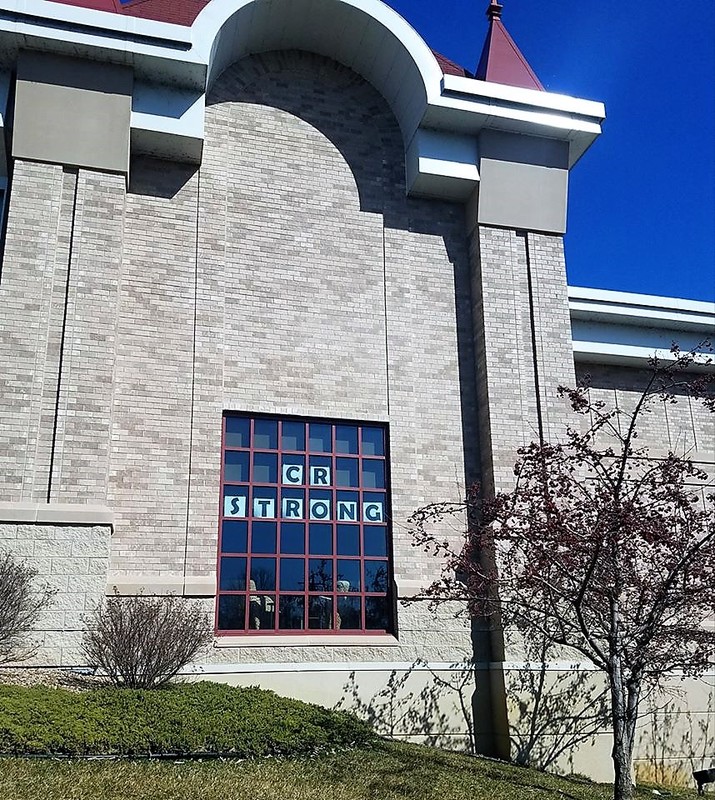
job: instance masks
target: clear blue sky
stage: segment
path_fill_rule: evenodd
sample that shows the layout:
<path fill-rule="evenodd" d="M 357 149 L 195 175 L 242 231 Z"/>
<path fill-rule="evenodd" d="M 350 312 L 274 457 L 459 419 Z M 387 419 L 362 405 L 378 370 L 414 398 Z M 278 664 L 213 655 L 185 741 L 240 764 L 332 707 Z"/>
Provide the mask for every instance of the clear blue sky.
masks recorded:
<path fill-rule="evenodd" d="M 570 284 L 715 301 L 715 0 L 526 0 L 504 0 L 503 22 L 547 90 L 605 102 L 607 115 L 601 136 L 572 171 L 566 249 Z M 488 25 L 484 12 L 489 0 L 387 0 L 425 39 L 432 48 L 474 71 Z"/>

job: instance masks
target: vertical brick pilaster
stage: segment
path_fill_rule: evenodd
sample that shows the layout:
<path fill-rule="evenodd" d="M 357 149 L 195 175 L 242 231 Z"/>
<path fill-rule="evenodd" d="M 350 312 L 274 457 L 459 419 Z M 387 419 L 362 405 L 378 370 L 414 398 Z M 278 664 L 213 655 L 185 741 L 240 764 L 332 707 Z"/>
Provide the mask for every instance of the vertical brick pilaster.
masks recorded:
<path fill-rule="evenodd" d="M 114 574 L 182 575 L 186 538 L 192 395 L 195 298 L 197 171 L 192 167 L 138 158 L 132 169 L 132 184 L 126 198 L 126 213 L 117 334 L 116 361 L 112 407 L 111 456 L 108 499 L 117 516 L 112 544 L 111 568 Z"/>
<path fill-rule="evenodd" d="M 544 438 L 548 441 L 563 440 L 566 426 L 574 421 L 567 404 L 557 393 L 560 385 L 575 386 L 575 373 L 565 265 L 563 236 L 531 233 L 525 234 L 528 246 L 533 330 L 532 334 L 541 423 Z"/>
<path fill-rule="evenodd" d="M 110 450 L 110 437 L 118 307 L 124 225 L 125 179 L 123 175 L 82 170 L 78 174 L 70 259 L 67 303 L 51 481 L 50 501 L 106 503 Z"/>
<path fill-rule="evenodd" d="M 75 174 L 59 166 L 18 160 L 15 162 L 0 288 L 0 305 L 3 321 L 0 331 L 0 362 L 2 366 L 0 389 L 0 498 L 9 501 L 24 500 L 45 501 L 47 496 L 64 312 L 70 232 L 74 199 Z"/>

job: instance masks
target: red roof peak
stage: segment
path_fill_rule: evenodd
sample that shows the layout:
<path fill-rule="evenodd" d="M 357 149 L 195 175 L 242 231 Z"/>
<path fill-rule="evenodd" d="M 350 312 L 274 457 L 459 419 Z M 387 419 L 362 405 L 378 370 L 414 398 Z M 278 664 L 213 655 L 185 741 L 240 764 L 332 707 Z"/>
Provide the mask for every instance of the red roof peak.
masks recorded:
<path fill-rule="evenodd" d="M 534 89 L 543 91 L 544 87 L 507 31 L 501 20 L 503 6 L 496 0 L 491 1 L 486 13 L 490 21 L 489 30 L 475 75 L 476 79 L 524 88 Z"/>

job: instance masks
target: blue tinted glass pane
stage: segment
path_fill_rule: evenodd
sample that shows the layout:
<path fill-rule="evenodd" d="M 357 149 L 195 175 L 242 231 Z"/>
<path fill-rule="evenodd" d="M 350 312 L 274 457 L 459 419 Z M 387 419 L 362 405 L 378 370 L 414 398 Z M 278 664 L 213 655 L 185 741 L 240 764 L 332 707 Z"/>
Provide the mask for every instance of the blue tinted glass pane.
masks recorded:
<path fill-rule="evenodd" d="M 311 490 L 309 493 L 309 510 L 308 508 L 309 519 L 313 521 L 323 521 L 330 520 L 332 516 L 332 492 L 327 491 Z"/>
<path fill-rule="evenodd" d="M 224 481 L 249 482 L 249 453 L 238 451 L 225 451 Z"/>
<path fill-rule="evenodd" d="M 225 445 L 231 447 L 241 447 L 248 448 L 250 445 L 250 421 L 246 418 L 228 416 L 225 422 Z"/>
<path fill-rule="evenodd" d="M 342 487 L 359 487 L 358 474 L 358 459 L 340 458 L 336 458 L 336 485 Z"/>
<path fill-rule="evenodd" d="M 286 559 L 284 558 L 280 560 L 280 591 L 305 591 L 305 563 L 303 559 Z"/>
<path fill-rule="evenodd" d="M 311 523 L 309 529 L 309 552 L 313 555 L 332 555 L 333 551 L 332 525 Z"/>
<path fill-rule="evenodd" d="M 336 500 L 335 517 L 338 522 L 352 522 L 357 523 L 360 519 L 360 498 L 358 492 L 342 491 L 336 492 Z"/>
<path fill-rule="evenodd" d="M 382 526 L 367 526 L 363 529 L 364 547 L 364 555 L 369 556 L 387 556 L 387 529 Z"/>
<path fill-rule="evenodd" d="M 261 487 L 255 487 L 253 490 L 252 515 L 257 518 L 268 519 L 275 519 L 278 511 L 277 506 L 277 491 L 275 488 Z"/>
<path fill-rule="evenodd" d="M 333 626 L 333 601 L 332 597 L 309 597 L 308 621 L 310 629 L 331 629 Z"/>
<path fill-rule="evenodd" d="M 381 489 L 385 488 L 385 462 L 381 460 L 362 460 L 362 467 L 363 472 L 362 479 L 362 484 L 364 488 L 373 489 Z"/>
<path fill-rule="evenodd" d="M 338 623 L 338 627 L 344 630 L 361 629 L 361 599 L 356 597 L 351 597 L 339 596 L 337 599 L 337 609 L 339 618 Z"/>
<path fill-rule="evenodd" d="M 251 531 L 251 553 L 276 553 L 276 522 L 263 522 L 253 521 Z"/>
<path fill-rule="evenodd" d="M 296 451 L 305 449 L 305 424 L 293 421 L 284 421 L 282 424 L 282 449 Z"/>
<path fill-rule="evenodd" d="M 338 425 L 335 430 L 335 451 L 341 453 L 358 454 L 358 431 L 357 427 L 351 426 L 342 426 Z"/>
<path fill-rule="evenodd" d="M 305 498 L 305 491 L 301 489 L 282 488 L 281 493 L 281 500 L 280 515 L 283 519 L 292 520 L 304 520 L 306 515 Z"/>
<path fill-rule="evenodd" d="M 247 553 L 247 534 L 248 526 L 247 522 L 239 521 L 223 521 L 222 526 L 221 549 L 223 553 Z"/>
<path fill-rule="evenodd" d="M 285 486 L 296 486 L 306 484 L 305 471 L 305 457 L 293 455 L 287 455 L 282 457 L 281 476 L 281 483 Z"/>
<path fill-rule="evenodd" d="M 277 449 L 278 435 L 278 426 L 277 421 L 271 420 L 254 420 L 254 438 L 253 445 L 254 449 L 264 449 L 273 450 Z"/>
<path fill-rule="evenodd" d="M 332 459 L 324 457 L 311 457 L 309 460 L 309 468 L 308 481 L 309 485 L 316 487 L 332 485 Z"/>
<path fill-rule="evenodd" d="M 309 562 L 309 585 L 308 587 L 310 591 L 332 591 L 333 587 L 333 562 L 328 559 L 311 559 Z"/>
<path fill-rule="evenodd" d="M 245 630 L 245 596 L 230 596 L 222 596 L 219 598 L 218 619 L 218 628 L 221 630 Z"/>
<path fill-rule="evenodd" d="M 332 447 L 331 425 L 326 424 L 314 424 L 309 424 L 309 450 L 313 452 L 332 452 Z"/>
<path fill-rule="evenodd" d="M 281 596 L 279 599 L 279 628 L 283 630 L 290 630 L 303 629 L 305 626 L 304 620 L 305 604 L 305 598 L 300 596 Z"/>
<path fill-rule="evenodd" d="M 220 567 L 221 572 L 219 589 L 223 591 L 245 591 L 246 587 L 246 558 L 228 558 L 222 557 Z"/>
<path fill-rule="evenodd" d="M 390 629 L 389 618 L 388 597 L 370 597 L 365 600 L 366 629 L 371 630 L 384 630 L 386 631 Z"/>
<path fill-rule="evenodd" d="M 362 427 L 362 456 L 385 456 L 384 439 L 384 433 L 382 429 L 378 428 Z"/>
<path fill-rule="evenodd" d="M 337 527 L 337 554 L 342 555 L 347 555 L 356 556 L 360 555 L 360 530 L 358 525 L 339 525 Z"/>
<path fill-rule="evenodd" d="M 249 628 L 256 630 L 271 630 L 275 628 L 275 597 L 271 595 L 255 594 L 249 595 Z"/>
<path fill-rule="evenodd" d="M 224 516 L 231 517 L 246 518 L 249 514 L 248 490 L 247 487 L 224 485 L 223 512 Z"/>
<path fill-rule="evenodd" d="M 304 554 L 305 550 L 305 526 L 301 523 L 281 523 L 280 549 L 283 554 Z"/>
<path fill-rule="evenodd" d="M 278 458 L 276 454 L 260 453 L 254 453 L 253 474 L 253 482 L 258 483 L 278 483 L 277 472 Z"/>
<path fill-rule="evenodd" d="M 364 565 L 365 581 L 365 592 L 387 592 L 388 588 L 388 561 L 366 561 Z"/>
<path fill-rule="evenodd" d="M 276 560 L 272 558 L 252 558 L 251 560 L 249 589 L 254 590 L 275 590 L 276 578 Z"/>
<path fill-rule="evenodd" d="M 362 496 L 362 520 L 367 523 L 384 523 L 387 518 L 386 496 L 384 493 L 370 492 L 364 492 Z"/>
<path fill-rule="evenodd" d="M 339 560 L 337 570 L 336 587 L 337 591 L 342 593 L 355 592 L 359 592 L 361 587 L 361 562 L 357 560 Z"/>

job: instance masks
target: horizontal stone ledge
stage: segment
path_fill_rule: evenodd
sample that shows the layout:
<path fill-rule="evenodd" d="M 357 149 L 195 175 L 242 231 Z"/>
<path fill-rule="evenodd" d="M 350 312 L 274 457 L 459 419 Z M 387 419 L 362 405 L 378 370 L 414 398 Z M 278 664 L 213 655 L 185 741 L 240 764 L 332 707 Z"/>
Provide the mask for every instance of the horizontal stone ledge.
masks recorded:
<path fill-rule="evenodd" d="M 313 647 L 368 647 L 375 648 L 400 646 L 401 642 L 394 636 L 389 634 L 377 635 L 354 635 L 341 633 L 331 634 L 301 634 L 276 634 L 260 635 L 248 634 L 218 635 L 214 641 L 214 647 L 220 649 L 230 649 L 286 647 L 290 648 Z M 294 671 L 293 666 L 281 665 L 284 670 Z M 197 668 L 203 671 L 203 664 Z M 296 669 L 301 665 L 295 664 Z"/>
<path fill-rule="evenodd" d="M 198 598 L 214 598 L 217 590 L 215 574 L 204 576 L 189 576 L 185 577 L 181 574 L 148 575 L 138 574 L 107 576 L 106 595 L 134 596 L 138 595 L 155 596 L 175 595 Z"/>
<path fill-rule="evenodd" d="M 114 512 L 106 506 L 82 504 L 9 502 L 0 502 L 0 523 L 47 524 L 93 526 L 100 525 L 113 527 L 115 519 Z"/>

